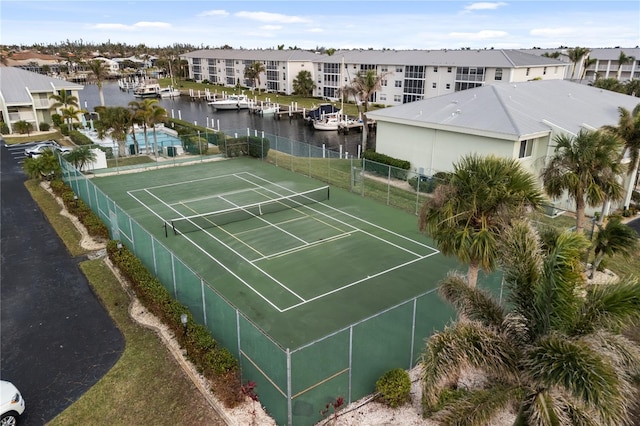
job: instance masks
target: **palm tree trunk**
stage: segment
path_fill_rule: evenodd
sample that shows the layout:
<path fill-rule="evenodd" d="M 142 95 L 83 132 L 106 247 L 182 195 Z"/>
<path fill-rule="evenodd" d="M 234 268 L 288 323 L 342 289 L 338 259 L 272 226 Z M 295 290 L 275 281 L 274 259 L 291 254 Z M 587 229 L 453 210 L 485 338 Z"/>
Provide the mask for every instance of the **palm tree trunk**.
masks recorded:
<path fill-rule="evenodd" d="M 468 266 L 467 279 L 469 286 L 475 288 L 477 284 L 477 280 L 479 271 L 479 265 L 477 261 L 471 261 Z"/>
<path fill-rule="evenodd" d="M 576 233 L 582 233 L 584 229 L 585 225 L 585 202 L 583 196 L 576 197 Z"/>
<path fill-rule="evenodd" d="M 367 147 L 368 135 L 368 126 L 366 112 L 363 112 L 362 115 L 363 124 L 362 131 L 362 142 L 361 140 L 362 148 L 362 152 L 366 151 Z"/>
<path fill-rule="evenodd" d="M 633 168 L 630 178 L 624 202 L 624 210 L 627 210 L 629 207 L 633 192 L 635 188 L 638 173 L 639 165 L 640 161 L 636 161 L 636 163 Z"/>

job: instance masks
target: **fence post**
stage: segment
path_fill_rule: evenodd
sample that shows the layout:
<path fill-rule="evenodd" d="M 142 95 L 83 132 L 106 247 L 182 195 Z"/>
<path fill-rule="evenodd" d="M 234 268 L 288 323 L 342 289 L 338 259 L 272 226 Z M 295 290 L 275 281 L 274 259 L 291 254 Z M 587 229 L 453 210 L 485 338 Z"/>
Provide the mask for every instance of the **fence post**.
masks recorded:
<path fill-rule="evenodd" d="M 387 192 L 387 205 L 391 204 L 390 203 L 390 195 L 391 177 L 391 166 L 388 166 L 388 180 L 387 185 L 388 183 Z"/>

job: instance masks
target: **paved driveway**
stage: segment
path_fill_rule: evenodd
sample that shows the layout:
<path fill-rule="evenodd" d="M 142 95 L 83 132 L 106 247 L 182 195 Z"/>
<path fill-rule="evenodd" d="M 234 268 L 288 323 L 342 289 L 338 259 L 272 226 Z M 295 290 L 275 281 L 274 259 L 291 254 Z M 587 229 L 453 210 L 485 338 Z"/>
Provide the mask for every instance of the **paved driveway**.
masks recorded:
<path fill-rule="evenodd" d="M 72 258 L 61 241 L 24 186 L 25 177 L 19 162 L 25 148 L 7 148 L 0 139 L 0 187 L 1 223 L 0 234 L 1 256 L 0 279 L 0 356 L 0 378 L 14 382 L 27 401 L 22 425 L 42 425 L 61 412 L 99 380 L 118 360 L 124 348 L 124 338 L 90 288 L 77 264 L 86 258 Z"/>

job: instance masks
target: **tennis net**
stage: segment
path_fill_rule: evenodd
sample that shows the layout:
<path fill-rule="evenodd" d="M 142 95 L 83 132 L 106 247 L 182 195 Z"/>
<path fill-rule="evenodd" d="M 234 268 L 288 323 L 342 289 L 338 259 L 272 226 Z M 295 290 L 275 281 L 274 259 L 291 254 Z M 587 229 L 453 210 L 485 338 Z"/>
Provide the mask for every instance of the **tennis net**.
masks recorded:
<path fill-rule="evenodd" d="M 170 225 L 175 235 L 221 226 L 226 224 L 250 219 L 255 217 L 288 209 L 293 209 L 302 206 L 320 202 L 329 199 L 329 186 L 324 186 L 319 188 L 303 192 L 279 197 L 264 201 L 201 214 L 194 215 L 172 219 Z"/>

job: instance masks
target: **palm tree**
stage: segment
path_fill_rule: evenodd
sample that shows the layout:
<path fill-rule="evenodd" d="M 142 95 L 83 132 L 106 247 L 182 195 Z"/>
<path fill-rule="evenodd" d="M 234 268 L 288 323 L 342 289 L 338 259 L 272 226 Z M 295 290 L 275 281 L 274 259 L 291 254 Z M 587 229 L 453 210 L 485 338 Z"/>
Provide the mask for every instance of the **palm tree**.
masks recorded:
<path fill-rule="evenodd" d="M 622 141 L 610 132 L 581 130 L 577 136 L 559 135 L 554 138 L 556 145 L 554 154 L 541 172 L 541 175 L 546 193 L 554 199 L 560 198 L 565 192 L 576 204 L 576 233 L 582 233 L 586 224 L 585 211 L 587 206 L 594 207 L 603 203 L 608 200 L 615 201 L 622 198 L 623 190 L 618 180 L 624 168 L 619 159 L 619 154 L 622 147 Z"/>
<path fill-rule="evenodd" d="M 620 217 L 614 217 L 608 221 L 604 227 L 600 227 L 594 241 L 594 248 L 595 256 L 591 270 L 590 277 L 593 278 L 594 272 L 597 270 L 605 256 L 612 256 L 617 253 L 622 255 L 625 259 L 629 259 L 636 254 L 640 245 L 637 232 L 632 228 L 621 222 Z"/>
<path fill-rule="evenodd" d="M 55 102 L 51 105 L 51 109 L 56 109 L 61 107 L 65 107 L 65 108 L 70 106 L 79 107 L 79 102 L 77 97 L 72 95 L 70 91 L 63 90 L 59 90 L 57 94 L 53 94 L 48 97 Z"/>
<path fill-rule="evenodd" d="M 622 155 L 628 155 L 630 161 L 627 169 L 627 173 L 630 177 L 624 200 L 624 209 L 628 210 L 635 185 L 640 163 L 640 103 L 630 112 L 624 107 L 618 107 L 619 115 L 619 119 L 618 126 L 603 126 L 604 130 L 612 132 L 620 137 L 624 143 L 624 150 Z"/>
<path fill-rule="evenodd" d="M 35 157 L 26 158 L 23 163 L 23 169 L 30 178 L 40 180 L 45 178 L 49 179 L 60 173 L 61 167 L 57 157 L 53 150 L 47 149 L 42 152 L 39 156 Z"/>
<path fill-rule="evenodd" d="M 445 424 L 489 425 L 500 411 L 516 408 L 515 425 L 631 425 L 630 410 L 637 401 L 632 383 L 640 372 L 640 345 L 620 334 L 620 326 L 640 324 L 640 284 L 636 281 L 625 281 L 615 284 L 585 286 L 580 259 L 588 244 L 585 236 L 567 231 L 559 234 L 548 244 L 544 244 L 530 225 L 522 220 L 504 232 L 500 249 L 508 300 L 503 305 L 486 292 L 468 286 L 462 276 L 450 275 L 441 283 L 440 294 L 466 319 L 460 320 L 431 336 L 423 353 L 423 405 L 426 414 Z M 451 393 L 449 377 L 456 377 L 468 368 L 479 370 L 486 378 L 484 385 Z M 438 402 L 447 404 L 437 412 Z"/>
<path fill-rule="evenodd" d="M 635 57 L 631 56 L 627 56 L 623 51 L 621 51 L 618 59 L 618 63 L 619 63 L 617 72 L 616 76 L 617 80 L 621 80 L 622 66 L 629 63 L 633 63 L 635 61 Z"/>
<path fill-rule="evenodd" d="M 168 119 L 168 115 L 166 109 L 157 105 L 152 105 L 151 110 L 148 116 L 148 124 L 152 127 L 153 131 L 153 135 L 154 145 L 156 156 L 158 152 L 157 140 L 156 124 L 165 123 Z"/>
<path fill-rule="evenodd" d="M 545 57 L 552 58 L 556 59 L 560 57 L 561 53 L 559 51 L 555 51 L 551 53 L 547 52 L 543 53 L 541 56 Z"/>
<path fill-rule="evenodd" d="M 108 135 L 118 144 L 118 151 L 117 156 L 121 156 L 126 155 L 126 138 L 131 122 L 131 113 L 126 107 L 97 107 L 95 111 L 100 113 L 100 119 L 95 125 L 98 137 L 98 138 L 103 139 Z"/>
<path fill-rule="evenodd" d="M 587 70 L 590 66 L 596 64 L 597 60 L 598 59 L 594 58 L 585 57 L 584 61 L 583 62 L 583 69 L 581 74 L 580 83 L 586 76 Z"/>
<path fill-rule="evenodd" d="M 434 192 L 434 196 L 426 201 L 421 208 L 419 219 L 419 229 L 435 240 L 438 248 L 444 255 L 457 257 L 462 263 L 468 264 L 467 278 L 470 286 L 475 286 L 480 268 L 486 271 L 494 270 L 497 259 L 497 246 L 501 230 L 515 217 L 522 214 L 525 209 L 541 207 L 543 197 L 537 186 L 535 176 L 525 171 L 516 160 L 492 156 L 484 157 L 472 155 L 461 158 L 460 163 L 454 164 L 454 171 L 446 177 L 444 184 L 438 186 Z"/>
<path fill-rule="evenodd" d="M 97 59 L 89 61 L 88 66 L 94 77 L 99 91 L 100 101 L 100 106 L 105 106 L 104 96 L 103 91 L 103 86 L 102 82 L 105 80 L 109 73 L 107 65 L 104 61 L 98 60 Z"/>
<path fill-rule="evenodd" d="M 302 96 L 308 97 L 312 96 L 314 90 L 316 86 L 313 80 L 313 78 L 310 72 L 306 70 L 303 70 L 298 73 L 296 77 L 293 81 L 293 87 L 295 94 Z"/>
<path fill-rule="evenodd" d="M 259 90 L 261 81 L 260 79 L 260 75 L 266 72 L 265 66 L 262 62 L 258 61 L 254 61 L 252 64 L 245 68 L 244 73 L 245 78 L 250 79 L 254 85 L 255 88 Z"/>
<path fill-rule="evenodd" d="M 64 121 L 67 122 L 69 133 L 72 129 L 72 124 L 71 124 L 73 120 L 78 120 L 78 116 L 84 113 L 85 111 L 77 108 L 73 106 L 69 106 L 60 110 L 62 114 L 61 115 Z"/>
<path fill-rule="evenodd" d="M 66 154 L 65 159 L 74 165 L 75 169 L 82 171 L 85 165 L 92 162 L 96 160 L 96 154 L 89 148 L 91 147 L 84 145 L 86 146 L 81 146 Z"/>
<path fill-rule="evenodd" d="M 368 110 L 369 101 L 373 94 L 381 88 L 384 80 L 389 73 L 377 74 L 376 70 L 369 69 L 369 70 L 358 72 L 356 76 L 350 84 L 340 89 L 342 96 L 353 96 L 356 102 L 357 107 L 363 121 L 362 140 L 362 150 L 366 151 L 366 146 L 368 130 L 368 126 L 366 114 Z"/>
<path fill-rule="evenodd" d="M 590 49 L 580 47 L 576 47 L 568 50 L 568 56 L 573 64 L 572 72 L 571 76 L 571 80 L 573 80 L 575 72 L 578 66 L 578 63 L 582 63 L 583 57 L 589 53 L 590 53 Z"/>
<path fill-rule="evenodd" d="M 156 99 L 151 99 L 147 98 L 140 101 L 133 101 L 129 103 L 129 107 L 131 108 L 132 114 L 135 120 L 142 124 L 145 143 L 145 147 L 147 147 L 147 152 L 149 147 L 147 130 L 149 125 L 151 125 L 150 118 L 153 113 L 153 108 L 157 106 L 158 100 Z M 154 146 L 155 155 L 157 156 L 157 151 Z"/>

